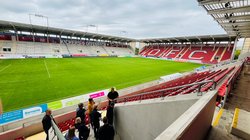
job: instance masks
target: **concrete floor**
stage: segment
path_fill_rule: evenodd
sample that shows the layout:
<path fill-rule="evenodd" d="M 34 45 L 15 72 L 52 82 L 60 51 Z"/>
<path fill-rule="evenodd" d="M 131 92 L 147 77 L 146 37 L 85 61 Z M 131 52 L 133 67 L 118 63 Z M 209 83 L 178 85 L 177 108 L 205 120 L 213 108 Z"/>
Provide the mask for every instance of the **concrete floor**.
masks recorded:
<path fill-rule="evenodd" d="M 250 112 L 250 74 L 246 74 L 245 68 L 240 76 L 240 78 L 237 82 L 235 86 L 235 88 L 232 92 L 232 95 L 229 99 L 228 97 L 228 102 L 226 103 L 225 108 L 229 110 L 234 110 L 236 106 L 237 107 L 239 108 L 247 111 Z"/>
<path fill-rule="evenodd" d="M 233 117 L 233 114 L 234 112 L 226 110 L 224 110 L 222 115 L 219 121 L 219 124 L 216 126 L 212 126 L 210 132 L 209 132 L 207 137 L 206 140 L 241 140 L 241 139 L 231 134 L 230 133 L 231 125 Z"/>
<path fill-rule="evenodd" d="M 208 133 L 206 140 L 240 140 L 242 139 L 238 137 L 231 134 L 231 127 L 234 114 L 235 108 L 239 108 L 248 111 L 250 111 L 250 75 L 249 70 L 250 72 L 250 66 L 245 66 L 236 83 L 232 92 L 225 105 L 224 110 L 219 120 L 219 122 L 217 126 L 212 126 L 210 131 Z M 219 109 L 217 108 L 214 117 L 216 117 L 218 113 L 217 113 Z M 216 119 L 212 120 L 215 121 L 215 120 Z"/>

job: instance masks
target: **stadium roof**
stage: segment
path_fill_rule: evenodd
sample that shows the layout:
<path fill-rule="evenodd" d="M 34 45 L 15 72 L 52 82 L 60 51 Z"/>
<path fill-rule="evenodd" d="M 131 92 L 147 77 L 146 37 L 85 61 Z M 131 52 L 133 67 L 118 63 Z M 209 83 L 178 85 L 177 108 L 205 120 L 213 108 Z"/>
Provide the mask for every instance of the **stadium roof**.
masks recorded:
<path fill-rule="evenodd" d="M 250 37 L 250 1 L 248 0 L 198 0 L 199 4 L 199 5 L 203 6 L 208 13 L 209 14 L 216 20 L 229 35 L 233 35 L 241 37 Z"/>
<path fill-rule="evenodd" d="M 113 36 L 100 34 L 86 32 L 70 30 L 66 29 L 62 29 L 58 28 L 50 27 L 36 25 L 28 24 L 13 22 L 0 20 L 0 30 L 12 30 L 28 32 L 44 33 L 47 34 L 47 33 L 57 35 L 70 36 L 87 38 L 96 39 L 106 40 L 122 42 L 132 42 L 137 40 L 129 38 Z"/>
<path fill-rule="evenodd" d="M 236 37 L 237 36 L 229 36 L 225 34 L 223 35 L 213 35 L 197 36 L 181 37 L 164 38 L 147 39 L 143 39 L 139 41 L 145 43 L 174 43 L 183 42 L 181 43 L 188 42 L 220 42 L 227 41 L 225 42 L 231 41 L 235 41 Z"/>
<path fill-rule="evenodd" d="M 42 33 L 47 34 L 47 33 L 51 34 L 56 35 L 70 36 L 87 38 L 96 39 L 106 40 L 122 42 L 135 42 L 137 41 L 147 43 L 167 43 L 188 42 L 212 42 L 217 41 L 215 42 L 228 41 L 234 41 L 236 38 L 236 36 L 232 35 L 231 36 L 227 35 L 214 35 L 196 36 L 180 37 L 164 38 L 144 39 L 138 40 L 129 38 L 114 36 L 99 34 L 86 32 L 71 30 L 67 29 L 63 29 L 51 27 L 36 25 L 20 23 L 7 21 L 0 20 L 0 30 L 12 30 L 28 32 Z"/>

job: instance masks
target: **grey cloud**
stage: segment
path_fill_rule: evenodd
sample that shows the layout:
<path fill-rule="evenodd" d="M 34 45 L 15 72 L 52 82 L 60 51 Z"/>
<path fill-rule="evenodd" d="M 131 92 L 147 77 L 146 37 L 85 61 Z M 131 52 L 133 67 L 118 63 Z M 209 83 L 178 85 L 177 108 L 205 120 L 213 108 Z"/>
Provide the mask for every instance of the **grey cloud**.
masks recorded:
<path fill-rule="evenodd" d="M 49 17 L 50 26 L 78 30 L 86 30 L 86 25 L 90 24 L 94 24 L 98 25 L 98 32 L 103 34 L 122 35 L 120 31 L 127 31 L 126 36 L 134 38 L 164 37 L 179 36 L 214 34 L 226 33 L 221 28 L 211 17 L 206 14 L 205 10 L 198 6 L 197 0 L 188 1 L 184 0 L 115 0 L 25 0 L 21 1 L 19 0 L 5 1 L 1 0 L 0 12 L 5 14 L 0 14 L 0 19 L 20 22 L 29 23 L 28 14 L 31 13 L 39 13 Z M 32 18 L 33 22 L 39 24 L 45 25 L 40 19 Z M 16 5 L 12 3 L 19 3 Z"/>

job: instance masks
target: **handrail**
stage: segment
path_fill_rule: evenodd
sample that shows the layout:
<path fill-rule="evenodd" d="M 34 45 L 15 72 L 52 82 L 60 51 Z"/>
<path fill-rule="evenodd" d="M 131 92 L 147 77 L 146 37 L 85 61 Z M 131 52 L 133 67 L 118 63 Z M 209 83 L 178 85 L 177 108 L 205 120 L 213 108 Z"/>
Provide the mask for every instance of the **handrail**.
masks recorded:
<path fill-rule="evenodd" d="M 52 126 L 50 130 L 49 131 L 49 139 L 54 140 L 67 140 L 65 138 L 57 126 L 53 120 L 51 120 Z"/>
<path fill-rule="evenodd" d="M 126 99 L 136 97 L 140 97 L 140 101 L 142 99 L 141 97 L 145 95 L 151 94 L 154 93 L 162 92 L 161 98 L 162 97 L 164 96 L 164 92 L 169 90 L 181 88 L 188 87 L 196 85 L 199 85 L 198 90 L 199 93 L 201 89 L 201 85 L 204 84 L 213 82 L 213 86 L 212 86 L 214 90 L 216 88 L 216 84 L 218 84 L 213 80 L 209 80 L 207 81 L 197 82 L 195 83 L 184 85 L 173 87 L 163 89 L 159 90 L 152 91 L 139 94 L 129 96 L 125 97 L 123 97 L 115 99 L 115 102 L 120 101 L 122 100 L 126 102 Z"/>
<path fill-rule="evenodd" d="M 236 78 L 234 77 L 239 75 L 240 74 L 236 75 L 237 73 L 238 72 L 242 70 L 243 63 L 239 65 L 235 70 L 232 75 L 228 80 L 227 85 L 231 82 L 233 78 Z"/>

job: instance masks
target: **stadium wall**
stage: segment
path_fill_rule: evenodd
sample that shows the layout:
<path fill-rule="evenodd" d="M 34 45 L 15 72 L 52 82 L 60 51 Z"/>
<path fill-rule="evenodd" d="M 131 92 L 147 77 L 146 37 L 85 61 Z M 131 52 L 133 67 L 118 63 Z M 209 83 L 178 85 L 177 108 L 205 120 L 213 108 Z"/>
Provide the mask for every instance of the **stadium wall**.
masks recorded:
<path fill-rule="evenodd" d="M 183 95 L 176 97 L 169 97 L 164 100 L 157 98 L 159 99 L 144 100 L 140 102 L 136 101 L 137 102 L 130 102 L 123 104 L 116 104 L 114 111 L 114 126 L 118 135 L 121 140 L 137 140 L 141 139 L 146 140 L 150 140 L 154 139 L 180 116 L 191 106 L 200 98 L 195 94 L 191 94 L 189 95 Z"/>
<path fill-rule="evenodd" d="M 239 57 L 239 59 L 243 59 L 250 56 L 250 38 L 245 38 L 243 45 L 243 47 L 241 51 L 241 53 Z"/>
<path fill-rule="evenodd" d="M 243 53 L 248 53 L 246 52 L 250 53 L 250 38 L 245 38 L 243 45 L 242 52 Z"/>
<path fill-rule="evenodd" d="M 147 46 L 146 43 L 140 42 L 139 45 L 139 52 L 140 52 Z"/>
<path fill-rule="evenodd" d="M 135 52 L 136 46 L 136 42 L 132 42 L 130 43 L 129 43 L 131 47 L 131 49 L 133 52 L 134 54 Z"/>
<path fill-rule="evenodd" d="M 156 140 L 169 139 L 177 139 L 184 140 L 188 139 L 197 140 L 202 140 L 206 137 L 207 133 L 211 127 L 211 125 L 215 108 L 216 99 L 217 95 L 217 91 L 211 91 L 202 96 L 201 98 L 184 113 L 173 123 L 163 132 L 156 138 Z"/>

